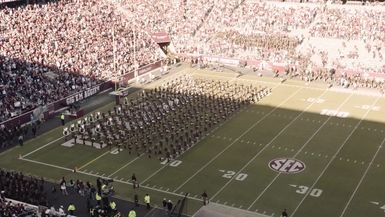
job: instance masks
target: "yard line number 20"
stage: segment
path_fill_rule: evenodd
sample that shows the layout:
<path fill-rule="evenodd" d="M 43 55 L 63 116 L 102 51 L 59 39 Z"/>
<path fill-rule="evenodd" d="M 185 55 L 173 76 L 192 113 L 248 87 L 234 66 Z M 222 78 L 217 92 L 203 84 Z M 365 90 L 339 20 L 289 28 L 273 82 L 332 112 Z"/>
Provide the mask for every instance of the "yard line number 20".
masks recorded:
<path fill-rule="evenodd" d="M 235 171 L 234 171 L 218 170 L 223 173 L 222 177 L 225 178 L 230 179 L 234 177 L 234 175 L 236 175 L 234 179 L 238 181 L 244 181 L 248 176 L 248 175 L 244 173 L 239 173 L 237 176 Z"/>

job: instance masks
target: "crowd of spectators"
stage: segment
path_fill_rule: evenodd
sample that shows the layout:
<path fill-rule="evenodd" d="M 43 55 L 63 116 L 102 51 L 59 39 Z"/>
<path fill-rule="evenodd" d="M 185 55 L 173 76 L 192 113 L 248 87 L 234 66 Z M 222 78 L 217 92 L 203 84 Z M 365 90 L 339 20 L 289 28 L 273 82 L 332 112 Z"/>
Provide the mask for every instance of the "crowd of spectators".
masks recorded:
<path fill-rule="evenodd" d="M 0 183 L 2 195 L 7 198 L 25 202 L 30 204 L 39 205 L 47 205 L 47 201 L 46 196 L 44 189 L 44 179 L 37 179 L 32 177 L 28 177 L 22 174 L 23 173 L 12 172 L 0 170 Z"/>
<path fill-rule="evenodd" d="M 160 1 L 148 0 L 141 1 L 131 0 L 112 1 L 62 0 L 44 4 L 34 4 L 16 8 L 5 8 L 0 11 L 0 30 L 2 31 L 0 57 L 0 121 L 6 120 L 19 114 L 96 84 L 101 79 L 109 79 L 162 58 L 160 50 L 150 35 L 156 32 L 166 32 L 171 36 L 176 52 L 200 55 L 221 56 L 244 60 L 258 60 L 286 64 L 296 64 L 300 58 L 309 59 L 314 64 L 313 59 L 321 58 L 325 65 L 366 71 L 383 72 L 385 38 L 385 17 L 384 8 L 368 6 L 344 6 L 325 4 L 321 1 L 307 4 L 288 2 L 241 0 L 164 0 Z M 334 52 L 317 46 L 312 38 L 326 38 L 337 41 L 341 44 L 353 40 L 361 40 L 366 49 L 365 54 L 350 45 L 340 47 Z"/>
<path fill-rule="evenodd" d="M 42 105 L 49 103 L 71 94 L 90 87 L 104 79 L 109 79 L 117 74 L 124 74 L 140 66 L 145 65 L 159 59 L 156 45 L 148 34 L 141 30 L 139 26 L 135 27 L 131 21 L 117 11 L 114 5 L 108 2 L 79 0 L 80 1 L 64 0 L 41 4 L 33 4 L 16 8 L 5 8 L 0 10 L 0 29 L 2 30 L 0 56 L 0 122 Z"/>
<path fill-rule="evenodd" d="M 337 68 L 382 72 L 383 69 L 378 60 L 383 59 L 384 36 L 385 22 L 383 8 L 368 6 L 349 5 L 343 6 L 326 3 L 322 1 L 312 1 L 308 4 L 302 4 L 290 2 L 238 0 L 209 1 L 201 6 L 190 0 L 182 1 L 176 1 L 167 0 L 156 4 L 150 0 L 143 1 L 123 0 L 120 4 L 134 14 L 139 14 L 137 22 L 146 29 L 150 31 L 164 31 L 170 34 L 177 53 L 219 56 L 245 60 L 251 60 L 256 59 L 271 62 L 287 64 L 295 64 L 301 58 L 314 59 L 313 55 L 318 58 L 320 54 L 324 54 L 325 65 L 332 65 Z M 335 40 L 342 44 L 346 40 L 360 39 L 366 48 L 369 55 L 363 54 L 353 46 L 342 46 L 337 50 L 330 52 L 325 49 L 308 49 L 304 52 L 294 49 L 306 39 L 320 37 Z M 192 10 L 197 16 L 190 16 Z M 315 46 L 317 42 L 312 42 L 311 46 Z M 378 62 L 373 66 L 372 62 Z"/>
<path fill-rule="evenodd" d="M 14 216 L 23 217 L 27 217 L 25 216 L 33 217 L 37 217 L 37 214 L 35 210 L 32 210 L 27 208 L 23 205 L 19 203 L 12 203 L 11 201 L 7 201 L 1 198 L 0 199 L 0 216 L 5 217 L 16 217 Z"/>

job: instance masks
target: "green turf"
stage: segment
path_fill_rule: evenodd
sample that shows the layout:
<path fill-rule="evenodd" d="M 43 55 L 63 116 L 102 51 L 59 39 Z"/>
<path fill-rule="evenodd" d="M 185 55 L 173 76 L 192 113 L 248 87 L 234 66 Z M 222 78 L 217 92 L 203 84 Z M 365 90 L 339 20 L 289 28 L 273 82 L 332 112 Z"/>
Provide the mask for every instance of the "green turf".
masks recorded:
<path fill-rule="evenodd" d="M 190 198 L 186 212 L 191 215 L 201 206 L 200 195 L 206 189 L 212 202 L 273 216 L 279 216 L 280 211 L 285 207 L 292 216 L 333 217 L 347 216 L 352 217 L 370 217 L 385 216 L 385 201 L 384 194 L 385 164 L 384 149 L 379 147 L 383 143 L 385 136 L 384 98 L 332 91 L 322 88 L 310 88 L 302 83 L 290 81 L 286 84 L 281 84 L 270 79 L 263 78 L 261 85 L 266 85 L 274 88 L 272 94 L 257 104 L 246 108 L 209 134 L 199 143 L 177 160 L 182 161 L 178 166 L 162 165 L 157 159 L 150 159 L 145 155 L 140 156 L 130 155 L 126 150 L 116 154 L 79 145 L 69 148 L 61 146 L 62 140 L 46 145 L 61 136 L 61 129 L 55 129 L 27 143 L 22 148 L 18 147 L 0 155 L 0 167 L 17 170 L 59 181 L 61 176 L 93 180 L 98 176 L 109 177 L 117 180 L 114 185 L 120 197 L 132 200 L 134 191 L 128 183 L 133 172 L 143 187 L 136 191 L 140 194 L 151 193 L 154 203 L 159 204 L 164 197 L 176 200 L 184 193 L 190 193 Z M 306 170 L 296 174 L 280 174 L 270 169 L 267 163 L 276 158 L 297 158 L 306 164 Z M 348 118 L 332 117 L 320 114 L 323 109 L 338 110 L 350 113 Z M 27 159 L 37 161 L 35 163 L 17 159 L 21 153 Z M 357 108 L 364 105 L 373 105 L 379 108 L 369 109 Z M 320 103 L 309 102 L 313 97 L 325 100 Z M 234 172 L 234 176 L 222 177 L 227 173 Z M 79 169 L 79 173 L 70 172 L 75 167 Z M 46 146 L 31 154 L 29 153 L 44 145 Z M 258 82 L 259 78 L 251 78 L 252 82 Z"/>

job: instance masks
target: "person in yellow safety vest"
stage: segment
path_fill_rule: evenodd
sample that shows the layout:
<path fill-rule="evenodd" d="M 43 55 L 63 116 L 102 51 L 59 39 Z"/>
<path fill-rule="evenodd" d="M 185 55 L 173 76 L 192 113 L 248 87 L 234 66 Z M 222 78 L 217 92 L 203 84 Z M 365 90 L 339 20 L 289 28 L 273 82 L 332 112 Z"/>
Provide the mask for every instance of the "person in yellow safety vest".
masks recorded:
<path fill-rule="evenodd" d="M 150 208 L 150 198 L 149 194 L 146 194 L 144 198 L 144 203 L 145 201 L 148 210 L 150 210 L 151 206 Z"/>
<path fill-rule="evenodd" d="M 70 203 L 71 204 L 67 207 L 69 208 L 67 209 L 70 215 L 74 215 L 74 213 L 76 209 L 74 204 Z"/>
<path fill-rule="evenodd" d="M 61 123 L 63 127 L 65 124 L 65 115 L 62 113 L 60 117 Z"/>
<path fill-rule="evenodd" d="M 95 198 L 97 202 L 98 205 L 101 206 L 101 201 L 102 199 L 100 195 L 98 194 L 100 193 L 96 193 Z"/>
<path fill-rule="evenodd" d="M 128 215 L 128 217 L 136 217 L 136 211 L 132 209 L 132 211 L 131 209 Z"/>
<path fill-rule="evenodd" d="M 112 212 L 115 212 L 116 210 L 116 203 L 113 201 L 111 201 L 109 205 L 111 209 Z"/>

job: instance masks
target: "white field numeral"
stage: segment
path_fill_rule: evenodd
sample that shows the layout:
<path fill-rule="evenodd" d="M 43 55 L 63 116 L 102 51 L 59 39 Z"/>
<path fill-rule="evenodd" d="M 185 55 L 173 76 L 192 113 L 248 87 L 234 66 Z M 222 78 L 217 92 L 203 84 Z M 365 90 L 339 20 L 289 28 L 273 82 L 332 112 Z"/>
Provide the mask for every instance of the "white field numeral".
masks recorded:
<path fill-rule="evenodd" d="M 310 189 L 312 190 L 308 189 L 310 188 L 306 186 L 298 186 L 296 192 L 296 193 L 301 194 L 305 194 L 309 192 L 310 191 L 310 192 L 309 195 L 313 197 L 320 197 L 323 191 L 320 189 Z"/>
<path fill-rule="evenodd" d="M 325 100 L 320 98 L 314 98 L 310 97 L 309 99 L 308 97 L 306 101 L 310 103 L 313 103 L 320 104 L 325 102 Z"/>
<path fill-rule="evenodd" d="M 342 118 L 347 118 L 349 116 L 349 112 L 338 111 L 336 110 L 327 109 L 323 109 L 320 114 L 323 115 Z"/>
<path fill-rule="evenodd" d="M 230 171 L 220 170 L 218 171 L 225 173 L 221 176 L 224 178 L 230 179 L 233 178 L 236 173 L 235 171 Z M 242 173 L 238 173 L 240 174 L 236 175 L 234 179 L 238 181 L 244 181 L 248 176 L 248 174 Z"/>
<path fill-rule="evenodd" d="M 380 206 L 380 209 L 384 210 L 385 213 L 385 206 L 384 204 L 381 208 Z"/>
<path fill-rule="evenodd" d="M 360 105 L 362 106 L 356 106 L 356 108 L 359 108 L 365 110 L 379 111 L 380 110 L 380 106 L 365 105 Z"/>
<path fill-rule="evenodd" d="M 173 161 L 168 165 L 173 167 L 177 167 L 183 162 L 179 160 L 175 160 Z M 168 160 L 167 159 L 163 161 L 159 164 L 165 165 L 166 163 L 167 165 Z"/>

